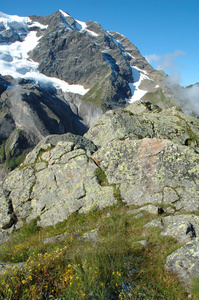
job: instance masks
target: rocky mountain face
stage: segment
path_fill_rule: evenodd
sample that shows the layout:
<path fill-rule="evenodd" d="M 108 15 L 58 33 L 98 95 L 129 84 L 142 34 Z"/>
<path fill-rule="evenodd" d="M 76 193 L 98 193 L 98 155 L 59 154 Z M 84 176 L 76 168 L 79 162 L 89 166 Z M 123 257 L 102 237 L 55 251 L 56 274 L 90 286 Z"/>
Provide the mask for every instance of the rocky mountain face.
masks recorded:
<path fill-rule="evenodd" d="M 113 31 L 108 32 L 97 23 L 92 21 L 82 22 L 74 19 L 66 13 L 60 10 L 47 17 L 32 16 L 27 18 L 7 15 L 0 13 L 0 146 L 0 178 L 4 177 L 7 170 L 11 170 L 24 160 L 25 155 L 42 139 L 49 134 L 62 134 L 68 132 L 83 135 L 98 118 L 107 110 L 124 107 L 133 101 L 141 99 L 155 103 L 163 108 L 171 106 L 175 100 L 173 94 L 164 82 L 165 74 L 161 71 L 155 71 L 148 63 L 133 44 L 123 35 Z"/>

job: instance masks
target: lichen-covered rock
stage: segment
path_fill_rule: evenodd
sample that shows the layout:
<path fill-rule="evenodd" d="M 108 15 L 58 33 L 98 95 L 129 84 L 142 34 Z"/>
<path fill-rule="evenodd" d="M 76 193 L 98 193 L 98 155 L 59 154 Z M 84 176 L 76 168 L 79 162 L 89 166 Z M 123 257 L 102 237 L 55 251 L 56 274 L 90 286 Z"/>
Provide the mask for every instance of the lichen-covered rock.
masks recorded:
<path fill-rule="evenodd" d="M 179 278 L 181 280 L 185 283 L 188 289 L 190 289 L 190 284 L 192 279 L 195 278 L 199 277 L 199 239 L 197 238 L 190 242 L 189 242 L 184 246 L 177 250 L 167 257 L 166 263 L 166 267 L 172 272 L 176 274 Z"/>
<path fill-rule="evenodd" d="M 62 240 L 64 240 L 66 236 L 64 235 L 66 234 L 61 234 L 56 236 L 43 239 L 42 242 L 45 244 L 47 244 L 55 242 Z"/>
<path fill-rule="evenodd" d="M 54 135 L 50 135 L 45 138 L 40 142 L 37 145 L 26 157 L 25 162 L 24 160 L 24 165 L 35 163 L 40 153 L 49 150 L 57 145 L 57 143 L 62 142 L 69 142 L 68 146 L 64 146 L 69 148 L 64 150 L 65 151 L 67 150 L 68 152 L 74 148 L 75 149 L 81 148 L 88 152 L 88 154 L 90 154 L 94 153 L 97 149 L 97 148 L 93 142 L 81 136 L 72 134 L 65 134 L 61 135 L 55 134 Z M 59 148 L 56 148 L 55 152 L 57 152 Z"/>
<path fill-rule="evenodd" d="M 9 203 L 11 203 L 11 210 L 9 214 L 14 213 L 18 218 L 17 227 L 22 226 L 21 218 L 25 218 L 27 222 L 38 217 L 40 226 L 46 226 L 55 224 L 66 219 L 73 211 L 86 212 L 95 208 L 102 208 L 114 204 L 116 200 L 113 195 L 113 186 L 100 186 L 96 173 L 98 167 L 93 160 L 88 155 L 96 148 L 92 143 L 83 138 L 69 135 L 64 141 L 58 141 L 54 136 L 48 139 L 36 147 L 28 156 L 23 164 L 6 178 L 2 184 L 3 190 L 0 197 L 1 209 L 1 225 L 8 224 L 10 216 L 8 214 Z M 9 195 L 7 200 L 5 196 L 5 191 Z"/>
<path fill-rule="evenodd" d="M 127 214 L 138 214 L 143 211 L 146 211 L 152 214 L 158 214 L 158 207 L 154 205 L 149 205 L 151 204 L 143 206 L 140 208 L 129 210 L 128 209 Z"/>
<path fill-rule="evenodd" d="M 164 217 L 152 221 L 146 224 L 145 227 L 158 227 L 162 229 L 161 233 L 159 233 L 163 236 L 171 236 L 175 238 L 180 242 L 188 242 L 194 239 L 199 236 L 199 217 L 194 215 L 186 214 L 182 215 L 176 215 Z"/>
<path fill-rule="evenodd" d="M 86 232 L 86 233 L 82 235 L 81 239 L 83 239 L 93 243 L 97 242 L 99 239 L 98 232 L 98 228 L 92 230 L 88 232 Z"/>
<path fill-rule="evenodd" d="M 116 200 L 113 195 L 114 185 L 118 186 L 120 193 L 120 199 L 129 205 L 143 205 L 152 204 L 156 207 L 166 207 L 166 212 L 188 211 L 192 212 L 199 209 L 199 157 L 197 152 L 198 146 L 199 119 L 184 115 L 180 110 L 173 108 L 162 110 L 157 106 L 147 103 L 137 102 L 122 110 L 111 111 L 103 115 L 101 119 L 94 125 L 84 137 L 71 134 L 48 136 L 37 145 L 27 156 L 23 164 L 9 175 L 2 183 L 2 191 L 0 195 L 1 215 L 1 224 L 6 228 L 16 223 L 19 228 L 22 224 L 21 218 L 26 218 L 27 221 L 39 217 L 41 226 L 52 225 L 67 218 L 74 211 L 85 212 L 95 207 L 101 208 L 113 204 Z M 96 172 L 97 168 L 101 168 L 109 184 L 102 186 Z M 102 147 L 97 148 L 96 144 Z"/>
<path fill-rule="evenodd" d="M 125 109 L 120 109 L 106 112 L 101 118 L 97 120 L 85 135 L 87 138 L 92 140 L 96 145 L 101 146 L 113 140 L 118 139 L 123 140 L 129 138 L 134 139 L 153 138 L 168 139 L 178 144 L 189 146 L 199 151 L 199 118 L 184 114 L 178 109 L 174 107 L 168 109 L 162 110 L 157 106 L 155 106 L 150 103 L 144 103 L 137 101 L 130 105 Z"/>
<path fill-rule="evenodd" d="M 198 166 L 199 160 L 199 156 L 191 148 L 175 144 L 169 140 L 145 138 L 141 140 L 115 140 L 106 144 L 99 149 L 94 155 L 107 176 L 109 183 L 114 184 L 120 184 L 120 190 L 123 201 L 130 205 L 143 205 L 147 203 L 166 205 L 170 205 L 177 211 L 196 211 L 199 207 L 199 170 Z"/>
<path fill-rule="evenodd" d="M 23 268 L 24 266 L 25 268 L 26 263 L 24 262 L 21 262 L 17 263 L 0 263 L 0 275 L 1 277 L 4 273 L 8 272 L 7 273 L 11 272 L 16 271 Z"/>

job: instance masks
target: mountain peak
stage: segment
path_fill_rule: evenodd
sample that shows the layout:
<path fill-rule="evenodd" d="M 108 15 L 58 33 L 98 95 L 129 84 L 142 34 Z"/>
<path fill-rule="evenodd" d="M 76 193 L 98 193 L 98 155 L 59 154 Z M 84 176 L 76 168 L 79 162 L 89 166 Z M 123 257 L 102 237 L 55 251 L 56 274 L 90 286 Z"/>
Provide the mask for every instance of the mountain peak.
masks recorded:
<path fill-rule="evenodd" d="M 66 17 L 70 17 L 70 15 L 66 12 L 62 11 L 64 10 L 59 9 L 58 11 L 64 16 Z"/>

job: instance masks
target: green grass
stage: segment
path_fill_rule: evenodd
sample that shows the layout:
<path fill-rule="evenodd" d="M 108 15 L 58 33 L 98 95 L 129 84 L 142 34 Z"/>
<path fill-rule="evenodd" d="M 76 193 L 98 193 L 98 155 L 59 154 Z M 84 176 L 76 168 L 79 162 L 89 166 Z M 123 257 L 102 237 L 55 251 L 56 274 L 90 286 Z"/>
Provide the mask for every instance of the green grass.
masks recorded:
<path fill-rule="evenodd" d="M 19 156 L 16 157 L 12 157 L 11 159 L 10 155 L 7 156 L 6 161 L 6 165 L 7 169 L 12 170 L 18 166 L 24 161 L 28 151 L 24 150 Z"/>
<path fill-rule="evenodd" d="M 100 107 L 102 105 L 103 101 L 102 92 L 99 86 L 99 82 L 98 82 L 82 97 L 83 101 L 88 102 L 92 102 L 95 106 L 99 106 Z"/>
<path fill-rule="evenodd" d="M 11 240 L 1 245 L 0 250 L 0 257 L 2 261 L 11 263 L 20 262 L 26 262 L 25 268 L 6 272 L 0 278 L 0 299 L 90 299 L 187 299 L 187 293 L 176 277 L 164 268 L 166 257 L 180 246 L 174 239 L 160 236 L 158 230 L 154 228 L 150 229 L 147 236 L 143 238 L 144 225 L 155 217 L 143 211 L 143 217 L 136 219 L 127 212 L 128 207 L 119 205 L 86 214 L 73 213 L 67 220 L 47 228 L 38 228 L 37 220 L 33 220 L 29 225 L 25 224 L 20 230 L 15 231 Z M 98 230 L 98 238 L 94 243 L 82 238 L 83 234 L 94 229 Z M 48 237 L 52 237 L 64 233 L 63 239 L 46 244 L 42 241 Z M 144 239 L 148 240 L 147 247 L 143 246 L 137 242 Z"/>
<path fill-rule="evenodd" d="M 0 164 L 1 164 L 5 163 L 5 167 L 10 170 L 12 170 L 21 164 L 24 160 L 27 154 L 30 150 L 31 149 L 23 149 L 23 145 L 19 146 L 18 142 L 17 145 L 18 148 L 12 148 L 11 146 L 13 142 L 13 139 L 15 142 L 15 140 L 19 141 L 21 137 L 22 139 L 24 134 L 24 132 L 23 131 L 19 129 L 15 129 L 8 139 L 3 141 L 0 146 Z"/>
<path fill-rule="evenodd" d="M 6 157 L 5 154 L 5 142 L 4 140 L 0 146 L 0 163 L 3 163 L 4 162 Z"/>
<path fill-rule="evenodd" d="M 95 173 L 97 177 L 98 181 L 101 186 L 108 186 L 109 184 L 109 183 L 106 176 L 105 172 L 100 168 L 98 168 L 100 167 L 96 168 Z"/>
<path fill-rule="evenodd" d="M 158 89 L 154 92 L 153 93 L 149 92 L 145 95 L 143 99 L 146 101 L 148 101 L 154 104 L 159 105 L 161 103 L 163 104 L 165 108 L 166 108 L 170 107 L 174 105 L 172 102 L 172 100 L 165 96 L 162 89 L 160 88 Z"/>
<path fill-rule="evenodd" d="M 192 295 L 194 300 L 198 300 L 199 298 L 199 278 L 195 278 L 192 282 Z"/>

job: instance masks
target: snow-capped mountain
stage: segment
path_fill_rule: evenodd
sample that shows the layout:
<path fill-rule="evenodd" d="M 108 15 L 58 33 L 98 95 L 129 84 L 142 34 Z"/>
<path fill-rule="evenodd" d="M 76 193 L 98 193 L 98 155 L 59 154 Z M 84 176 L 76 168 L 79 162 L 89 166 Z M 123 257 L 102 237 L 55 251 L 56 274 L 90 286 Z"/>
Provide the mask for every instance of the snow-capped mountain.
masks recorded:
<path fill-rule="evenodd" d="M 60 10 L 55 13 L 46 17 L 31 16 L 27 17 L 11 16 L 0 12 L 0 124 L 0 131 L 1 163 L 8 162 L 14 158 L 11 164 L 7 163 L 8 168 L 13 168 L 23 158 L 25 153 L 48 134 L 59 134 L 69 132 L 77 134 L 84 134 L 95 120 L 107 110 L 122 107 L 141 98 L 146 101 L 154 94 L 157 104 L 164 106 L 173 101 L 172 95 L 163 82 L 166 75 L 161 71 L 155 71 L 144 58 L 133 44 L 123 35 L 114 31 L 108 32 L 97 23 L 93 21 L 84 22 L 76 20 L 67 13 Z M 170 97 L 169 101 L 163 102 L 165 93 Z"/>
<path fill-rule="evenodd" d="M 92 39 L 91 51 L 96 52 L 104 61 L 115 75 L 115 76 L 122 75 L 127 78 L 130 84 L 128 91 L 126 91 L 127 97 L 121 97 L 131 102 L 141 98 L 147 91 L 138 87 L 143 79 L 151 80 L 147 75 L 146 71 L 138 67 L 137 63 L 133 63 L 136 59 L 130 52 L 137 50 L 137 57 L 139 53 L 137 49 L 130 49 L 126 50 L 119 40 L 114 37 L 114 33 L 109 33 L 100 27 L 100 25 L 94 22 L 82 22 L 74 19 L 66 13 L 61 10 L 49 17 L 42 17 L 38 18 L 11 16 L 0 12 L 0 67 L 2 76 L 9 75 L 16 79 L 20 78 L 33 80 L 42 86 L 48 84 L 61 89 L 65 92 L 71 92 L 83 95 L 89 90 L 83 86 L 67 83 L 67 78 L 70 83 L 82 82 L 87 87 L 91 88 L 91 84 L 82 76 L 75 76 L 71 77 L 73 70 L 67 76 L 62 65 L 63 59 L 60 63 L 60 52 L 66 52 L 62 44 L 62 49 L 56 49 L 55 42 L 59 41 L 58 36 L 54 37 L 49 41 L 50 36 L 56 27 L 56 35 L 61 35 L 62 43 L 66 41 L 66 36 L 70 37 L 74 34 L 73 40 L 76 39 L 83 41 L 86 47 L 84 51 L 83 48 L 79 48 L 79 43 L 75 44 L 76 52 L 78 56 L 74 57 L 74 52 L 72 51 L 73 60 L 77 60 L 73 69 L 78 69 L 78 64 L 81 64 L 83 55 L 80 53 L 89 50 L 85 41 L 87 39 Z M 33 56 L 37 61 L 31 59 L 28 53 L 33 50 Z M 120 61 L 115 60 L 116 53 L 119 56 L 117 52 L 124 57 L 119 57 Z M 59 76 L 66 77 L 64 81 L 59 81 Z M 125 37 L 117 33 L 117 38 L 123 38 Z M 43 52 L 42 49 L 48 47 L 48 51 Z M 58 75 L 52 78 L 51 73 Z M 93 77 L 92 70 L 89 77 Z M 59 58 L 56 62 L 55 55 Z M 145 67 L 149 67 L 145 61 Z M 50 56 L 50 66 L 48 62 Z M 48 76 L 42 74 L 46 72 Z M 48 43 L 45 42 L 47 37 Z M 94 64 L 91 60 L 90 64 Z M 95 70 L 95 66 L 91 68 Z M 98 70 L 100 66 L 96 66 Z M 78 57 L 81 56 L 81 61 Z M 124 70 L 127 66 L 127 70 L 123 71 Z M 47 23 L 50 25 L 43 25 Z"/>
<path fill-rule="evenodd" d="M 60 80 L 57 78 L 50 78 L 44 75 L 38 71 L 38 63 L 30 59 L 28 53 L 36 47 L 41 37 L 37 36 L 38 29 L 42 31 L 43 30 L 47 29 L 48 25 L 42 25 L 41 23 L 32 21 L 30 18 L 26 17 L 11 16 L 1 13 L 0 14 L 0 27 L 1 31 L 0 36 L 0 65 L 1 75 L 5 76 L 6 75 L 12 76 L 14 78 L 19 78 L 28 79 L 32 80 L 41 85 L 45 85 L 47 84 L 52 85 L 56 88 L 60 88 L 65 92 L 76 92 L 83 95 L 88 91 L 79 85 L 70 85 L 65 82 Z"/>

